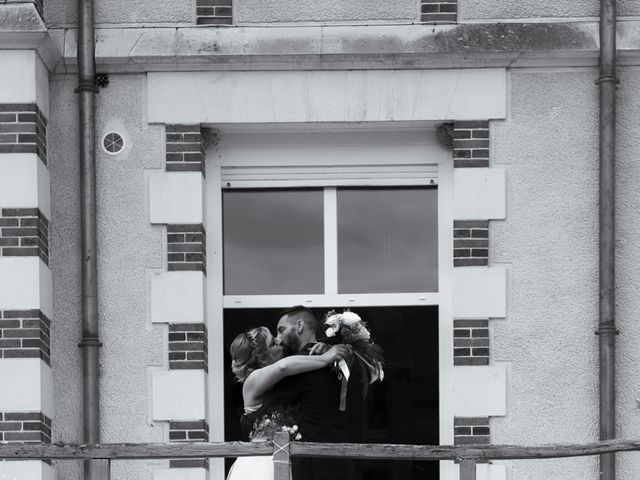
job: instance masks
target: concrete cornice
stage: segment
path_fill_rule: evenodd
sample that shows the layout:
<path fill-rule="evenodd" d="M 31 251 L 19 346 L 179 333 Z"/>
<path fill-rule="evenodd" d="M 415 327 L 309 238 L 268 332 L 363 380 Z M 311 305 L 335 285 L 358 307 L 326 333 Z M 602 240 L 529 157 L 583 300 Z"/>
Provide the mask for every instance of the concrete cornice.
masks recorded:
<path fill-rule="evenodd" d="M 63 32 L 49 31 L 33 3 L 9 3 L 0 5 L 0 49 L 25 49 L 36 50 L 43 62 L 50 71 L 55 71 L 62 59 L 61 41 L 55 41 L 55 36 Z"/>
<path fill-rule="evenodd" d="M 598 65 L 598 22 L 573 22 L 569 23 L 509 23 L 441 25 L 315 26 L 285 27 L 235 27 L 217 28 L 205 27 L 100 29 L 96 30 L 96 60 L 100 72 L 131 72 L 191 70 L 255 70 L 432 68 L 525 67 L 573 67 Z M 625 21 L 618 24 L 618 55 L 620 65 L 640 65 L 640 21 Z M 56 72 L 74 72 L 76 67 L 76 30 L 49 30 L 52 49 L 63 53 L 55 68 Z"/>

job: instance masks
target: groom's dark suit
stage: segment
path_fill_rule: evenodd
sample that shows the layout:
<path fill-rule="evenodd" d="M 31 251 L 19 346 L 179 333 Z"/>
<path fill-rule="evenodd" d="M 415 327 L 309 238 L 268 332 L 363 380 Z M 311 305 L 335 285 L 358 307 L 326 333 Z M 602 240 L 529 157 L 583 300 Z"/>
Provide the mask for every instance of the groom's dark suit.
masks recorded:
<path fill-rule="evenodd" d="M 297 407 L 299 411 L 297 417 L 299 429 L 302 435 L 301 441 L 316 442 L 346 442 L 346 413 L 339 410 L 341 384 L 335 371 L 328 367 L 321 369 L 285 378 L 278 382 L 266 396 L 264 408 L 269 409 L 277 405 L 292 405 Z M 343 459 L 295 458 L 292 461 L 293 480 L 352 480 L 356 477 L 352 461 Z M 313 344 L 307 344 L 297 355 L 308 355 Z"/>

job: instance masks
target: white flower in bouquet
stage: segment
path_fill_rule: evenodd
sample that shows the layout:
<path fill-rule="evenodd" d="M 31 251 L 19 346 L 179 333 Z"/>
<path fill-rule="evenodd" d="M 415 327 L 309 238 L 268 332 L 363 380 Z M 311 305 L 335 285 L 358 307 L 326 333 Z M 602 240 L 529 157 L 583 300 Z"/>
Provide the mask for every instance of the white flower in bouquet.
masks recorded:
<path fill-rule="evenodd" d="M 361 320 L 360 316 L 353 312 L 349 311 L 346 311 L 341 314 L 342 319 L 342 323 L 346 326 L 352 327 L 353 326 L 359 322 L 361 322 Z"/>
<path fill-rule="evenodd" d="M 340 320 L 339 315 L 335 314 L 330 316 L 326 319 L 325 324 L 328 328 L 326 329 L 325 333 L 327 337 L 332 337 L 336 335 L 340 328 Z"/>

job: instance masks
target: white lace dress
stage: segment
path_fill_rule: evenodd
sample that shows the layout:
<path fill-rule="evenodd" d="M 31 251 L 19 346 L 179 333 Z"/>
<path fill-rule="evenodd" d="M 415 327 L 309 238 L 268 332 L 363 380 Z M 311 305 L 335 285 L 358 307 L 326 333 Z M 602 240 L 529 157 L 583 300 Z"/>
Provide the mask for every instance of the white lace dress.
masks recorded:
<path fill-rule="evenodd" d="M 239 457 L 232 466 L 226 480 L 274 480 L 273 456 L 250 456 L 248 457 Z M 245 407 L 245 413 L 248 414 L 255 412 L 262 406 L 260 405 L 250 407 Z M 265 439 L 254 439 L 251 441 L 265 441 Z"/>

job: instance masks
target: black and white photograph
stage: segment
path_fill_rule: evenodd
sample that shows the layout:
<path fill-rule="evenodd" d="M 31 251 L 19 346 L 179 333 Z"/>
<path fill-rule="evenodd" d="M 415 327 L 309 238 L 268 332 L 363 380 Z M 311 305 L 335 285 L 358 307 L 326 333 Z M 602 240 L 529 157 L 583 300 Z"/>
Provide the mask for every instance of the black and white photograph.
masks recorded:
<path fill-rule="evenodd" d="M 0 0 L 0 480 L 638 480 L 640 473 L 640 193 L 640 0 Z"/>

